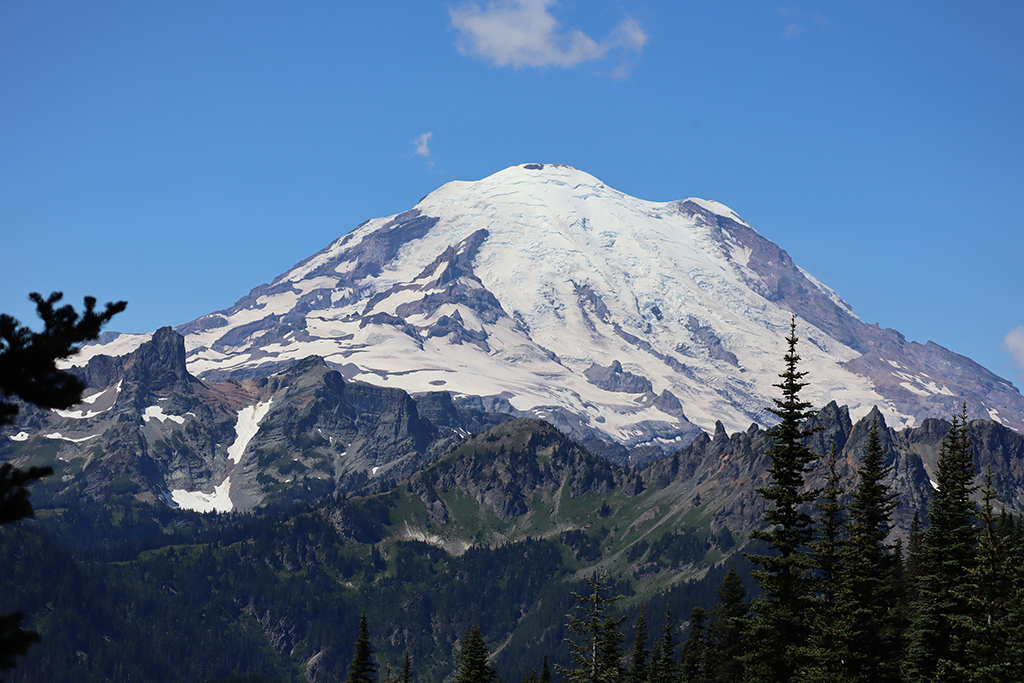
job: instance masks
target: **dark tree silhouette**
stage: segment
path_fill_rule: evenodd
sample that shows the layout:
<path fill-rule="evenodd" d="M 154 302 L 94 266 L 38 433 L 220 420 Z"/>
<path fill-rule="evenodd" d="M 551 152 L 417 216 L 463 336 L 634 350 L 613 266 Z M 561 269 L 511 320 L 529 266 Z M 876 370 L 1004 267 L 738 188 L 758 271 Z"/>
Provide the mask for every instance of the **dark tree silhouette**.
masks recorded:
<path fill-rule="evenodd" d="M 494 683 L 497 679 L 497 673 L 488 663 L 489 652 L 486 643 L 478 626 L 474 626 L 466 632 L 459 660 L 459 668 L 453 683 Z"/>
<path fill-rule="evenodd" d="M 630 668 L 626 679 L 626 683 L 646 683 L 648 676 L 648 658 L 645 609 L 642 604 L 638 618 L 633 648 L 630 660 Z"/>
<path fill-rule="evenodd" d="M 62 298 L 62 293 L 55 292 L 45 299 L 36 293 L 29 294 L 44 325 L 42 332 L 34 332 L 9 315 L 0 313 L 0 426 L 13 425 L 19 411 L 15 398 L 45 408 L 67 408 L 79 402 L 85 386 L 77 377 L 56 367 L 56 362 L 74 355 L 83 343 L 96 338 L 104 324 L 126 307 L 126 302 L 107 303 L 103 314 L 95 311 L 96 300 L 92 296 L 84 299 L 84 312 L 80 315 L 69 305 L 54 307 Z M 0 523 L 9 523 L 34 515 L 26 485 L 54 472 L 51 467 L 32 467 L 26 470 L 15 468 L 8 462 L 0 465 Z M 38 634 L 18 627 L 24 615 L 21 611 L 0 617 L 0 671 L 16 667 L 16 657 L 24 655 L 30 644 L 39 640 Z"/>
<path fill-rule="evenodd" d="M 355 645 L 352 663 L 350 664 L 348 678 L 346 683 L 372 683 L 376 680 L 375 676 L 376 668 L 372 656 L 374 652 L 368 633 L 367 617 L 364 610 L 360 619 L 358 636 Z"/>
<path fill-rule="evenodd" d="M 815 413 L 810 404 L 800 399 L 800 391 L 808 385 L 803 379 L 807 373 L 797 370 L 800 358 L 796 350 L 795 317 L 788 337 L 784 372 L 779 375 L 781 382 L 774 385 L 782 391 L 782 399 L 774 398 L 775 407 L 767 409 L 781 420 L 769 432 L 774 444 L 767 454 L 770 460 L 768 469 L 769 483 L 757 490 L 769 504 L 764 519 L 769 528 L 752 532 L 750 538 L 766 542 L 772 551 L 768 554 L 752 554 L 747 557 L 762 568 L 752 573 L 765 593 L 753 606 L 759 617 L 755 623 L 753 636 L 755 644 L 745 665 L 748 677 L 755 681 L 787 681 L 792 679 L 806 657 L 801 651 L 808 639 L 810 609 L 814 586 L 808 551 L 814 535 L 813 521 L 806 508 L 818 498 L 818 491 L 805 489 L 805 476 L 816 456 L 805 443 L 814 430 L 806 428 L 806 423 Z"/>
<path fill-rule="evenodd" d="M 968 640 L 964 623 L 971 609 L 962 589 L 975 583 L 969 571 L 976 561 L 977 533 L 974 524 L 976 511 L 970 495 L 975 491 L 973 448 L 965 406 L 960 415 L 953 415 L 952 426 L 942 442 L 936 475 L 937 486 L 928 514 L 929 526 L 923 535 L 920 557 L 920 575 L 915 583 L 917 591 L 906 662 L 910 681 L 934 681 L 942 665 L 963 665 L 966 661 L 965 645 Z"/>

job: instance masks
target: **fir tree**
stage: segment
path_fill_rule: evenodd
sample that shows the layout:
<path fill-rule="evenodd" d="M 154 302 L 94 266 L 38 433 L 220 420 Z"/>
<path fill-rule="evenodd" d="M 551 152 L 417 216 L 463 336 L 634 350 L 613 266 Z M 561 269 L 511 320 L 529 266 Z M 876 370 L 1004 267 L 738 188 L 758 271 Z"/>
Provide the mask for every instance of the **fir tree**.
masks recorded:
<path fill-rule="evenodd" d="M 677 665 L 675 657 L 676 642 L 675 637 L 675 629 L 673 625 L 670 609 L 666 608 L 662 637 L 660 641 L 656 641 L 655 646 L 652 650 L 648 679 L 649 683 L 676 683 L 677 671 Z"/>
<path fill-rule="evenodd" d="M 405 652 L 402 669 L 398 679 L 398 683 L 412 683 L 412 663 L 409 651 L 407 649 Z"/>
<path fill-rule="evenodd" d="M 662 641 L 659 639 L 655 639 L 652 646 L 650 654 L 650 663 L 648 670 L 647 683 L 656 683 L 665 677 L 657 670 L 660 667 L 663 660 L 662 653 Z"/>
<path fill-rule="evenodd" d="M 479 627 L 475 625 L 466 632 L 459 660 L 459 668 L 453 683 L 492 683 L 497 680 L 497 673 L 488 663 L 489 652 Z"/>
<path fill-rule="evenodd" d="M 1018 519 L 1015 524 L 1012 519 L 1001 522 L 1002 532 L 1008 546 L 1008 554 L 1009 574 L 1011 583 L 1009 599 L 1006 606 L 1010 627 L 1006 655 L 1013 662 L 1024 662 L 1024 520 Z M 1004 511 L 1004 519 L 1010 516 Z"/>
<path fill-rule="evenodd" d="M 850 534 L 842 557 L 845 586 L 848 592 L 847 614 L 849 621 L 845 665 L 850 681 L 888 683 L 900 679 L 899 664 L 902 652 L 900 615 L 899 610 L 902 599 L 895 555 L 886 540 L 892 529 L 891 515 L 896 505 L 896 497 L 884 481 L 892 469 L 885 465 L 877 422 L 872 425 L 859 473 L 859 484 L 850 507 Z"/>
<path fill-rule="evenodd" d="M 44 408 L 66 409 L 80 401 L 85 384 L 73 374 L 57 369 L 57 361 L 66 359 L 76 353 L 83 343 L 97 338 L 103 325 L 127 306 L 125 302 L 107 303 L 103 313 L 96 313 L 94 297 L 84 297 L 84 310 L 80 316 L 71 305 L 54 307 L 63 297 L 62 293 L 54 292 L 44 300 L 37 292 L 29 295 L 44 326 L 43 332 L 34 332 L 9 315 L 0 313 L 0 426 L 13 425 L 19 411 L 17 403 L 9 399 L 17 398 Z M 25 471 L 3 462 L 0 466 L 0 524 L 11 523 L 34 514 L 29 499 L 27 485 L 53 473 L 53 468 L 33 466 Z M 18 612 L 0 616 L 0 671 L 14 668 L 17 663 L 16 657 L 25 655 L 30 645 L 40 640 L 38 633 L 19 627 L 26 614 Z"/>
<path fill-rule="evenodd" d="M 774 442 L 769 452 L 769 484 L 757 490 L 769 504 L 764 520 L 769 528 L 752 532 L 750 538 L 767 542 L 773 554 L 747 555 L 750 560 L 762 568 L 752 573 L 761 585 L 764 595 L 754 606 L 758 616 L 753 635 L 752 651 L 746 661 L 747 674 L 752 680 L 779 683 L 792 680 L 804 663 L 802 651 L 808 639 L 810 606 L 814 585 L 807 550 L 813 538 L 812 518 L 805 508 L 817 498 L 817 492 L 805 490 L 805 476 L 816 457 L 803 441 L 815 431 L 805 429 L 804 425 L 814 414 L 809 404 L 801 400 L 800 391 L 808 384 L 802 381 L 806 373 L 797 370 L 800 358 L 796 351 L 795 317 L 791 323 L 784 372 L 779 375 L 782 381 L 776 385 L 782 392 L 782 399 L 773 399 L 775 407 L 769 409 L 781 421 L 768 432 Z"/>
<path fill-rule="evenodd" d="M 549 665 L 548 657 L 546 653 L 543 658 L 543 659 L 540 677 L 540 683 L 552 683 L 552 677 Z"/>
<path fill-rule="evenodd" d="M 838 468 L 839 455 L 834 442 L 827 463 L 826 485 L 817 504 L 819 511 L 818 533 L 811 545 L 810 562 L 817 572 L 817 592 L 811 604 L 813 609 L 812 626 L 806 646 L 803 651 L 808 663 L 798 676 L 799 680 L 806 682 L 835 682 L 846 681 L 845 666 L 849 632 L 849 594 L 841 570 L 841 559 L 846 545 L 846 525 L 841 498 L 842 490 Z"/>
<path fill-rule="evenodd" d="M 630 669 L 626 679 L 626 683 L 646 683 L 648 675 L 647 661 L 648 657 L 645 612 L 645 608 L 642 604 L 638 618 L 634 642 L 630 660 Z"/>
<path fill-rule="evenodd" d="M 915 510 L 908 535 L 906 558 L 904 570 L 906 589 L 906 601 L 912 604 L 917 600 L 917 584 L 921 574 L 923 531 L 923 527 L 919 512 Z"/>
<path fill-rule="evenodd" d="M 566 636 L 572 668 L 556 665 L 556 669 L 569 681 L 576 683 L 594 683 L 614 674 L 601 668 L 608 663 L 602 659 L 601 653 L 606 629 L 611 628 L 617 629 L 622 620 L 614 618 L 611 612 L 611 607 L 621 596 L 608 597 L 602 593 L 607 590 L 607 574 L 599 574 L 585 580 L 590 590 L 590 594 L 586 596 L 573 592 L 576 601 L 575 608 L 583 612 L 582 618 L 570 613 L 567 627 L 570 633 L 579 638 L 578 642 Z"/>
<path fill-rule="evenodd" d="M 999 532 L 993 506 L 995 492 L 992 486 L 992 473 L 989 467 L 983 492 L 982 527 L 978 547 L 977 562 L 971 571 L 974 581 L 961 587 L 957 592 L 960 597 L 966 597 L 971 612 L 960 620 L 966 631 L 966 665 L 952 662 L 947 665 L 948 673 L 960 680 L 982 683 L 1009 683 L 1016 680 L 1022 661 L 1014 658 L 1010 635 L 1021 629 L 1022 625 L 1013 612 L 1014 594 L 1007 539 Z"/>
<path fill-rule="evenodd" d="M 917 581 L 917 598 L 914 604 L 906 664 L 911 681 L 932 681 L 944 670 L 966 665 L 964 619 L 969 613 L 969 606 L 961 589 L 974 582 L 970 571 L 975 562 L 976 535 L 973 527 L 974 507 L 970 499 L 973 488 L 974 465 L 965 404 L 961 416 L 954 415 L 951 428 L 942 441 L 936 477 L 937 488 L 928 514 L 929 526 L 922 539 L 920 576 Z"/>
<path fill-rule="evenodd" d="M 706 628 L 707 614 L 703 608 L 698 606 L 693 608 L 690 615 L 689 637 L 683 646 L 679 672 L 679 680 L 683 683 L 705 683 L 708 679 L 706 675 L 707 632 Z"/>
<path fill-rule="evenodd" d="M 744 680 L 742 657 L 747 647 L 747 636 L 749 624 L 749 604 L 745 602 L 747 593 L 734 567 L 730 567 L 729 571 L 717 591 L 718 601 L 712 610 L 712 621 L 708 628 L 708 642 L 705 656 L 708 679 L 720 683 L 739 683 Z"/>
<path fill-rule="evenodd" d="M 353 658 L 349 668 L 349 673 L 346 683 L 370 683 L 376 680 L 375 675 L 376 668 L 372 656 L 374 651 L 368 633 L 368 625 L 365 610 L 359 621 L 359 633 L 355 645 Z"/>
<path fill-rule="evenodd" d="M 598 683 L 621 683 L 623 677 L 621 663 L 623 653 L 621 647 L 623 637 L 618 628 L 623 621 L 625 617 L 617 617 L 608 613 L 602 626 L 601 638 L 598 653 Z"/>

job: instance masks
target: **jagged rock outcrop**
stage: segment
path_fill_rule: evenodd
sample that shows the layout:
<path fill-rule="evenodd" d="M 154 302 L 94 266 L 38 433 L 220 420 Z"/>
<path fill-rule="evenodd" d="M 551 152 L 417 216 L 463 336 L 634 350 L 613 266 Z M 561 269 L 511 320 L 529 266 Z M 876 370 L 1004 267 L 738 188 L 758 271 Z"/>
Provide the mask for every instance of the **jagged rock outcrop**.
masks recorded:
<path fill-rule="evenodd" d="M 456 407 L 447 393 L 433 392 L 417 399 L 400 390 L 349 381 L 318 357 L 305 358 L 278 375 L 248 380 L 200 381 L 187 371 L 183 338 L 170 328 L 162 328 L 133 352 L 119 357 L 97 356 L 75 372 L 89 385 L 82 404 L 66 411 L 27 410 L 17 425 L 0 439 L 0 457 L 18 462 L 53 462 L 61 481 L 49 490 L 58 499 L 85 496 L 100 500 L 129 496 L 145 501 L 204 510 L 247 510 L 258 505 L 309 502 L 335 495 L 350 495 L 357 490 L 386 488 L 451 449 L 470 433 L 491 427 L 509 416 Z"/>
<path fill-rule="evenodd" d="M 527 418 L 518 418 L 510 420 L 466 441 L 452 452 L 409 479 L 408 490 L 428 503 L 432 510 L 432 517 L 439 523 L 446 521 L 450 512 L 439 498 L 439 493 L 459 490 L 503 521 L 526 514 L 534 508 L 534 494 L 541 492 L 551 495 L 565 484 L 574 497 L 588 491 L 607 492 L 621 483 L 622 477 L 611 464 L 590 454 L 569 440 L 549 423 Z"/>

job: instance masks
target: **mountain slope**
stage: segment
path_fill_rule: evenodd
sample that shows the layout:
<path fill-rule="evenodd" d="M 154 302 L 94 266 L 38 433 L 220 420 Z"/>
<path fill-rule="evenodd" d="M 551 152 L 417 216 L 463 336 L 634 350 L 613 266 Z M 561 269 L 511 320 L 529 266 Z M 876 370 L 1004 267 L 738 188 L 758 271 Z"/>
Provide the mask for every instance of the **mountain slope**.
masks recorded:
<path fill-rule="evenodd" d="M 477 182 L 451 182 L 428 196 L 406 213 L 370 221 L 226 309 L 183 325 L 190 371 L 204 379 L 243 378 L 269 374 L 314 353 L 350 378 L 416 392 L 444 389 L 458 396 L 482 396 L 511 412 L 545 418 L 579 441 L 599 439 L 630 447 L 654 443 L 669 451 L 720 421 L 731 431 L 770 422 L 769 405 L 789 317 L 796 315 L 803 366 L 813 380 L 808 398 L 819 406 L 834 400 L 860 418 L 875 406 L 894 424 L 912 426 L 929 417 L 948 417 L 966 400 L 970 415 L 1024 430 L 1024 399 L 1011 384 L 965 358 L 932 343 L 922 345 L 859 320 L 836 294 L 795 265 L 783 249 L 765 239 L 723 204 L 697 199 L 665 203 L 646 202 L 617 192 L 586 173 L 566 166 L 528 164 L 504 170 Z"/>
<path fill-rule="evenodd" d="M 403 479 L 468 436 L 514 415 L 544 419 L 589 450 L 621 464 L 645 464 L 706 434 L 745 433 L 751 424 L 766 425 L 789 319 L 797 316 L 801 369 L 808 371 L 806 397 L 813 405 L 846 405 L 854 421 L 875 410 L 895 429 L 954 414 L 965 400 L 970 414 L 1023 431 L 1024 400 L 1013 386 L 959 355 L 932 344 L 907 343 L 898 333 L 862 323 L 835 294 L 799 269 L 786 254 L 721 204 L 700 200 L 654 204 L 626 196 L 575 169 L 527 164 L 473 183 L 449 183 L 402 215 L 370 221 L 229 308 L 178 328 L 184 339 L 166 327 L 153 335 L 111 336 L 85 349 L 74 361 L 90 389 L 82 404 L 69 411 L 26 410 L 0 447 L 0 456 L 22 464 L 53 464 L 62 476 L 53 493 L 99 497 L 129 494 L 200 510 L 248 509 L 260 504 L 315 500 Z"/>
<path fill-rule="evenodd" d="M 457 445 L 470 431 L 482 431 L 508 417 L 455 407 L 447 393 L 433 392 L 413 398 L 402 390 L 349 381 L 317 357 L 308 357 L 271 377 L 216 382 L 199 380 L 186 370 L 184 339 L 169 328 L 163 328 L 135 350 L 123 356 L 96 356 L 76 371 L 90 387 L 82 403 L 69 410 L 45 411 L 26 405 L 15 426 L 0 441 L 0 458 L 16 463 L 53 466 L 57 475 L 43 483 L 44 504 L 87 498 L 107 500 L 123 496 L 200 511 L 248 510 L 259 505 L 305 503 L 402 479 Z"/>

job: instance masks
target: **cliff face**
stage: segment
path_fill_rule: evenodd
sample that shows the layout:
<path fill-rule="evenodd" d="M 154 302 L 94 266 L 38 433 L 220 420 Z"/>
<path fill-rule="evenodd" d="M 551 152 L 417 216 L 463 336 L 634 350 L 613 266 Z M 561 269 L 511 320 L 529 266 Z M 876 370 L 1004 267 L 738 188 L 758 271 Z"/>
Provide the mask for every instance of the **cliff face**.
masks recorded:
<path fill-rule="evenodd" d="M 134 351 L 121 357 L 96 356 L 76 371 L 89 387 L 81 404 L 66 411 L 43 411 L 29 408 L 0 445 L 2 458 L 18 463 L 52 464 L 60 477 L 43 492 L 55 498 L 85 496 L 100 500 L 123 495 L 199 510 L 245 510 L 268 503 L 311 502 L 330 495 L 347 495 L 358 489 L 379 487 L 409 474 L 459 443 L 465 435 L 501 422 L 506 416 L 457 409 L 447 394 L 429 394 L 415 400 L 403 391 L 349 381 L 317 357 L 306 358 L 279 375 L 240 381 L 208 382 L 193 377 L 186 368 L 183 337 L 164 327 Z"/>
<path fill-rule="evenodd" d="M 772 445 L 766 430 L 753 424 L 748 431 L 727 435 L 720 423 L 713 436 L 702 435 L 689 446 L 644 470 L 644 481 L 647 486 L 667 486 L 669 482 L 688 483 L 691 488 L 684 494 L 692 504 L 707 504 L 714 512 L 714 525 L 726 525 L 733 530 L 752 530 L 763 518 L 764 504 L 756 489 L 766 484 L 767 452 Z M 877 424 L 886 464 L 892 469 L 886 482 L 897 495 L 899 504 L 894 514 L 894 522 L 900 535 L 906 534 L 916 510 L 924 520 L 930 500 L 942 441 L 950 426 L 949 421 L 928 419 L 920 427 L 898 430 L 887 426 L 882 415 L 875 410 L 854 424 L 847 409 L 832 403 L 819 411 L 809 426 L 821 428 L 809 439 L 812 450 L 819 455 L 828 455 L 834 442 L 840 455 L 840 472 L 846 492 L 853 492 L 858 482 L 856 473 L 861 461 L 872 425 Z M 991 468 L 999 504 L 1020 514 L 1024 482 L 1024 436 L 998 423 L 976 420 L 969 422 L 975 456 L 975 482 L 981 488 L 986 470 Z M 808 477 L 809 487 L 824 486 L 825 469 L 823 460 L 814 464 Z"/>

